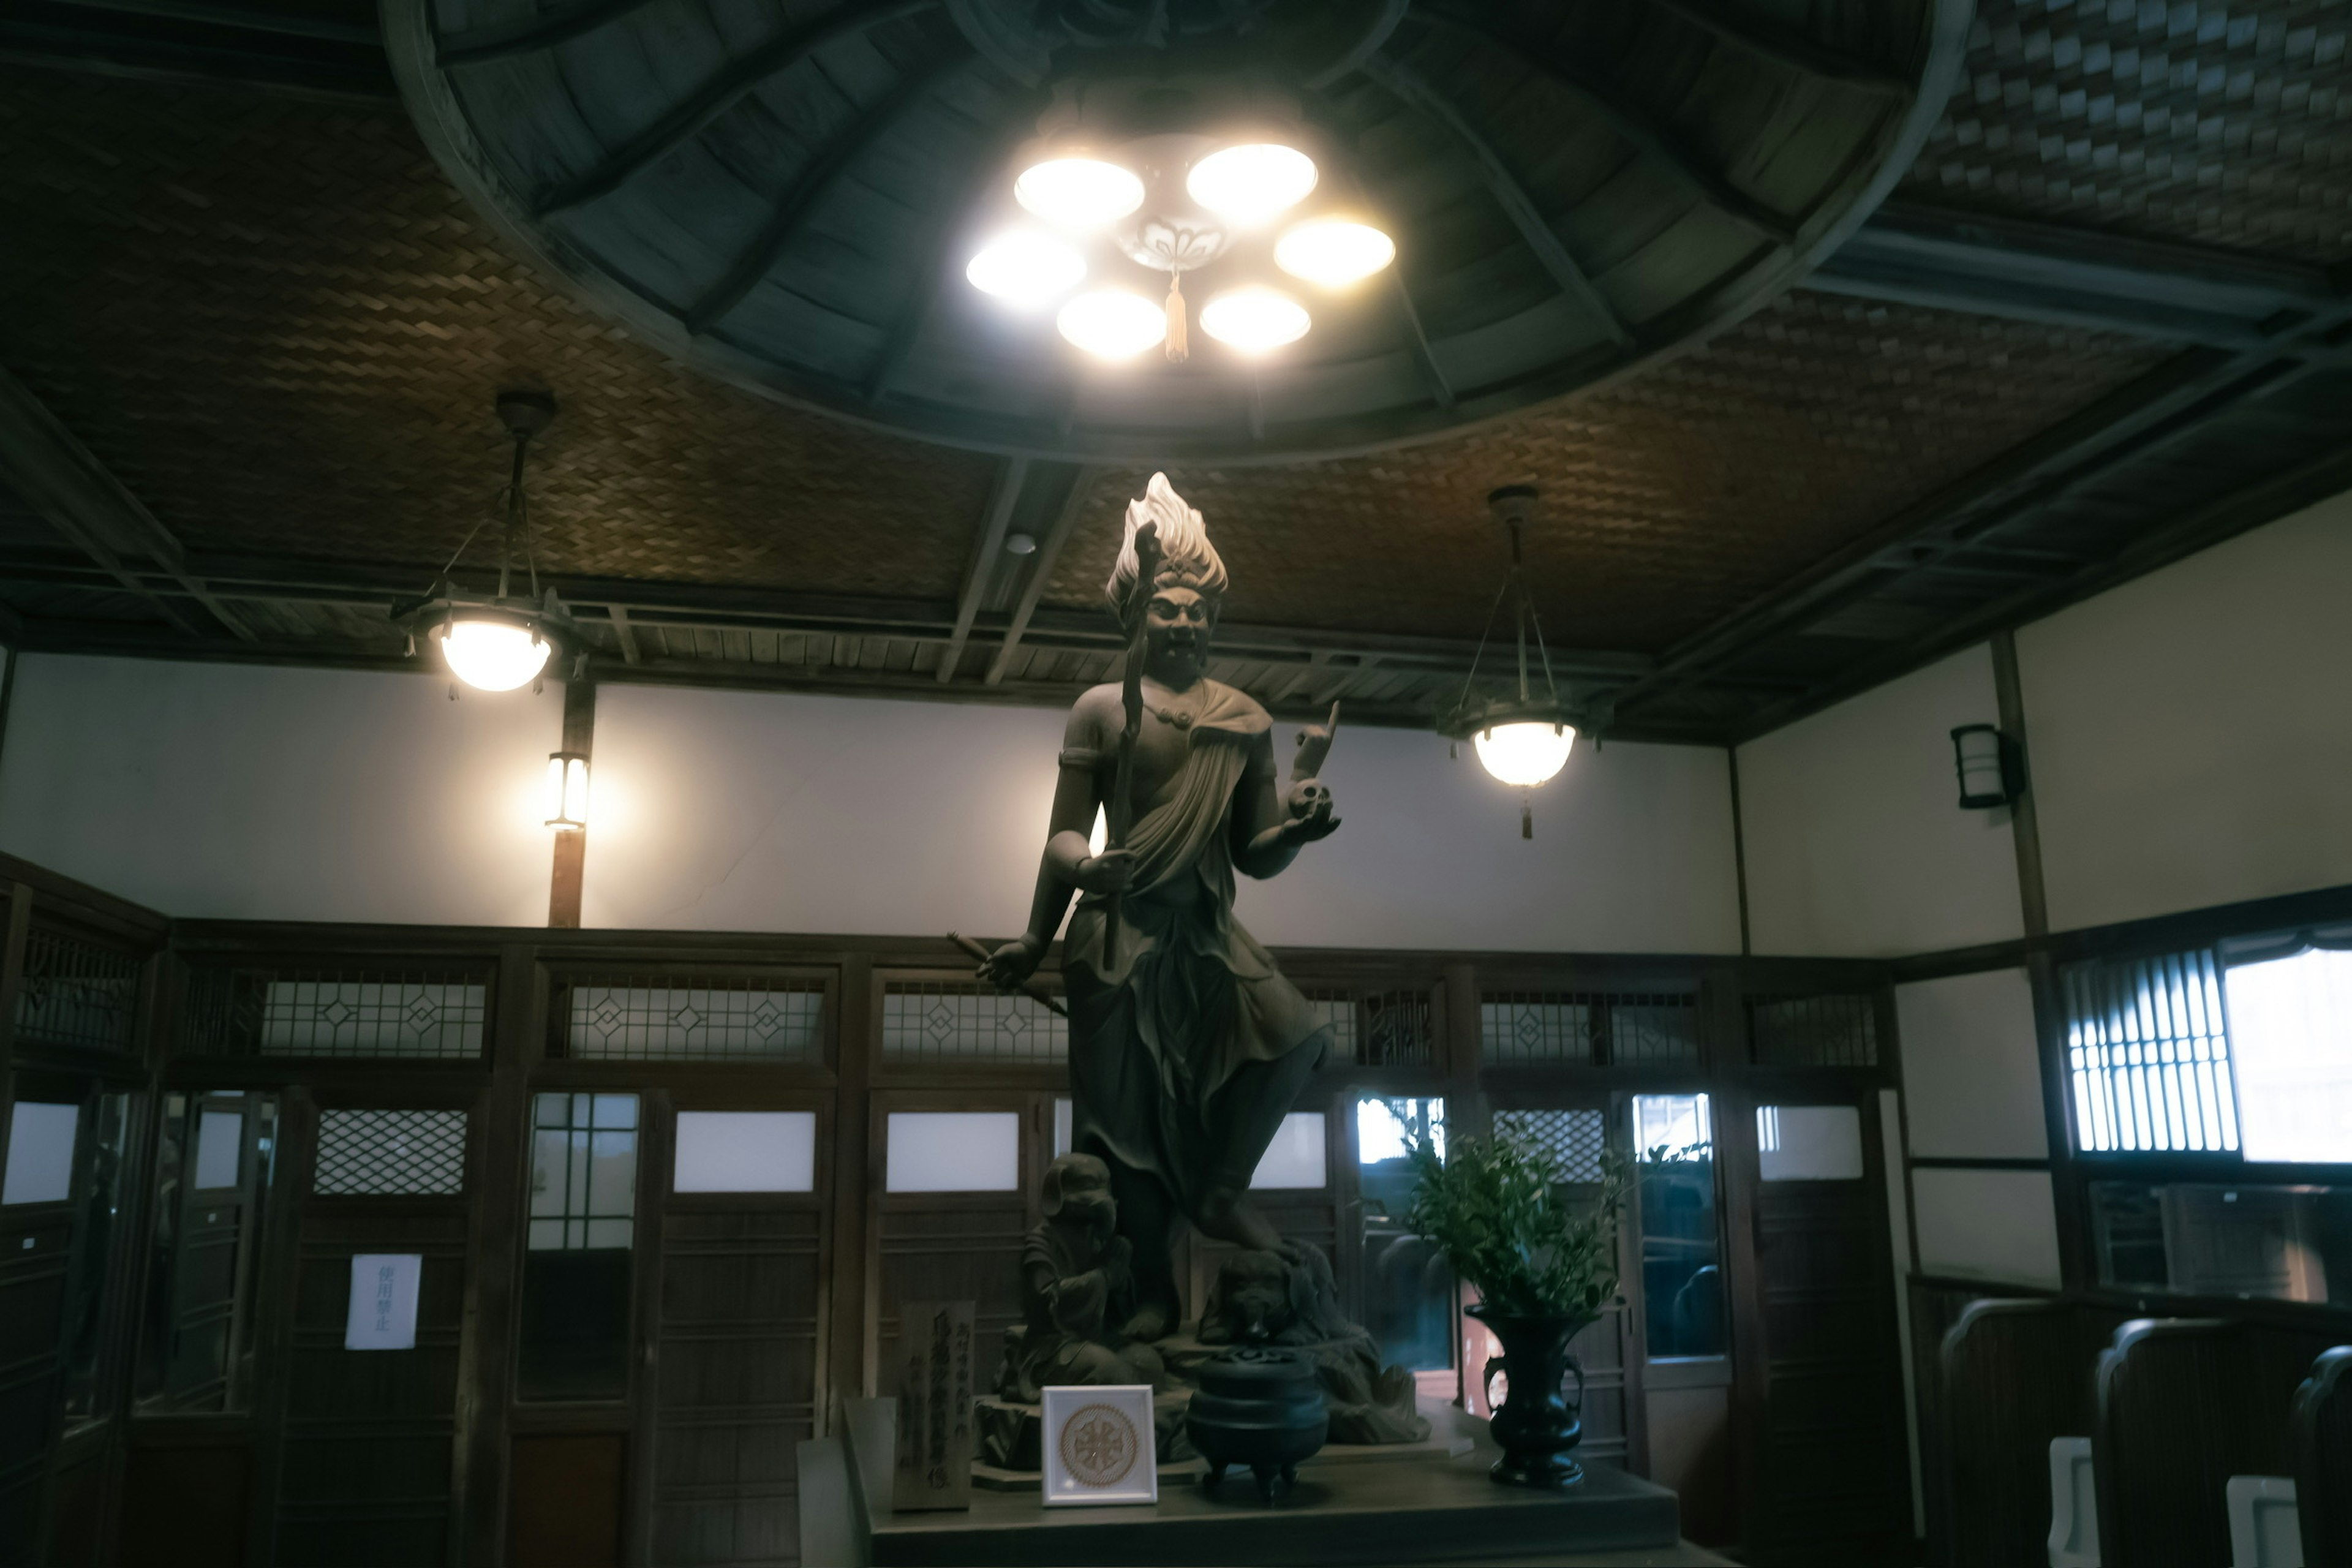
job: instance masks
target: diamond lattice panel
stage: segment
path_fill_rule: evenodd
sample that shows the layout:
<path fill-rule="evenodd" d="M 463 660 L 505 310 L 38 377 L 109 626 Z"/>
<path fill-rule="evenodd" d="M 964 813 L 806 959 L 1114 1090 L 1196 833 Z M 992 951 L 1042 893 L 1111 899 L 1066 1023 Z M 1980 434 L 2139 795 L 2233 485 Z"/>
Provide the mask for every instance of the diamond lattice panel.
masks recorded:
<path fill-rule="evenodd" d="M 1496 1131 L 1530 1142 L 1551 1159 L 1563 1180 L 1575 1183 L 1599 1182 L 1602 1176 L 1601 1155 L 1606 1146 L 1606 1120 L 1603 1112 L 1596 1110 L 1497 1110 L 1493 1118 Z"/>
<path fill-rule="evenodd" d="M 320 1114 L 312 1191 L 319 1195 L 456 1195 L 463 1193 L 467 1113 L 461 1110 L 329 1110 Z"/>

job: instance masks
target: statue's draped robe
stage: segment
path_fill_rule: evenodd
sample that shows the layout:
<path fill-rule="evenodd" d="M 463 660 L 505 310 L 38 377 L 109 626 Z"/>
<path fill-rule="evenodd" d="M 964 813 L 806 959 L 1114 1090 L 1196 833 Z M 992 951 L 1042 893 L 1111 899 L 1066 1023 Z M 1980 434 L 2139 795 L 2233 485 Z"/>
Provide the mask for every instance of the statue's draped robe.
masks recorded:
<path fill-rule="evenodd" d="M 1102 943 L 1109 901 L 1091 893 L 1081 900 L 1066 935 L 1064 973 L 1070 1006 L 1075 1146 L 1161 1184 L 1189 1216 L 1212 1185 L 1242 1190 L 1328 1043 L 1328 1026 L 1276 969 L 1270 955 L 1233 917 L 1232 811 L 1236 795 L 1272 721 L 1257 701 L 1226 686 L 1203 679 L 1204 708 L 1188 731 L 1188 758 L 1160 803 L 1136 819 L 1125 842 L 1137 864 L 1120 908 L 1116 961 L 1106 964 Z M 1115 754 L 1116 736 L 1075 734 L 1063 761 L 1108 770 Z M 1198 879 L 1194 897 L 1172 897 L 1185 879 Z"/>

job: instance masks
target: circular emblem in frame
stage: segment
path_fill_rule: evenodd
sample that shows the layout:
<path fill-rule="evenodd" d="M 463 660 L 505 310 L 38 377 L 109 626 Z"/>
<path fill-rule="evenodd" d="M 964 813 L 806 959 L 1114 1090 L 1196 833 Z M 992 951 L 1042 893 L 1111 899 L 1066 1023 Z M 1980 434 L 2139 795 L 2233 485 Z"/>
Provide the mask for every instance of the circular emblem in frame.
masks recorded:
<path fill-rule="evenodd" d="M 1141 1448 L 1136 1427 L 1128 1414 L 1109 1405 L 1095 1404 L 1080 1407 L 1064 1423 L 1059 1441 L 1060 1457 L 1071 1479 L 1083 1486 L 1105 1488 L 1116 1485 L 1132 1470 Z"/>

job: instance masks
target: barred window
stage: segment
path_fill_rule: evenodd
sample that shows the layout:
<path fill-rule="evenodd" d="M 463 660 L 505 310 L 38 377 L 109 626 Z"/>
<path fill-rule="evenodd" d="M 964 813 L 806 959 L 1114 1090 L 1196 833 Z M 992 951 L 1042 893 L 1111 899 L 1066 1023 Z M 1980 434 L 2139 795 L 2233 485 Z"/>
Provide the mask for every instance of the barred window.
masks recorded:
<path fill-rule="evenodd" d="M 28 932 L 16 1008 L 17 1037 L 29 1043 L 124 1051 L 133 1045 L 142 962 L 137 957 L 101 947 L 59 931 L 36 926 Z"/>
<path fill-rule="evenodd" d="M 2067 1066 L 2079 1146 L 2085 1152 L 2235 1152 L 2239 1146 L 2238 1111 L 2225 1023 L 2221 976 L 2210 950 L 2142 958 L 2091 961 L 2071 965 L 2062 974 L 2067 1018 Z"/>
<path fill-rule="evenodd" d="M 817 1061 L 822 1056 L 823 982 L 698 975 L 690 977 L 630 976 L 572 983 L 565 990 L 563 1055 L 579 1059 Z"/>
<path fill-rule="evenodd" d="M 183 1047 L 188 1054 L 218 1057 L 463 1059 L 481 1055 L 487 1024 L 488 987 L 484 974 L 446 970 L 285 970 L 198 968 L 190 975 L 183 1015 Z"/>
<path fill-rule="evenodd" d="M 976 981 L 908 979 L 886 981 L 881 1020 L 882 1052 L 885 1061 L 900 1064 L 1036 1063 L 1049 1065 L 1065 1061 L 1067 1052 L 1067 1022 L 1026 994 L 1006 994 Z"/>

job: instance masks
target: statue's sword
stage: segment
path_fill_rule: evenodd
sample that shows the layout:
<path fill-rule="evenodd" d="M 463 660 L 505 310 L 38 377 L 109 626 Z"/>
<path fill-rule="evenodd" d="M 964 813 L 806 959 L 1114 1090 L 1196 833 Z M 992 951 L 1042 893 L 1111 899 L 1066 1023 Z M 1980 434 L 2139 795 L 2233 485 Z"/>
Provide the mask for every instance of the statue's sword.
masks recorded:
<path fill-rule="evenodd" d="M 1140 732 L 1144 708 L 1141 685 L 1145 659 L 1149 606 L 1162 553 L 1155 523 L 1139 524 L 1133 538 L 1138 568 L 1127 609 L 1129 637 L 1122 681 L 1123 725 L 1118 742 L 1113 788 L 1106 805 L 1107 849 L 1125 847 L 1133 822 L 1132 785 L 1135 752 Z M 1102 961 L 1107 971 L 1117 968 L 1123 893 L 1112 892 L 1106 900 Z"/>

